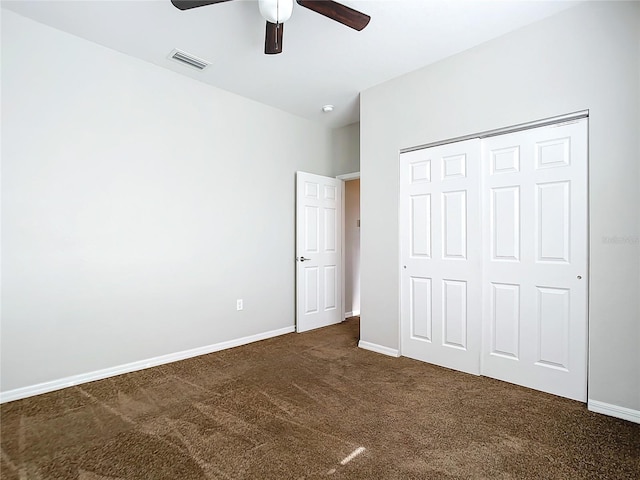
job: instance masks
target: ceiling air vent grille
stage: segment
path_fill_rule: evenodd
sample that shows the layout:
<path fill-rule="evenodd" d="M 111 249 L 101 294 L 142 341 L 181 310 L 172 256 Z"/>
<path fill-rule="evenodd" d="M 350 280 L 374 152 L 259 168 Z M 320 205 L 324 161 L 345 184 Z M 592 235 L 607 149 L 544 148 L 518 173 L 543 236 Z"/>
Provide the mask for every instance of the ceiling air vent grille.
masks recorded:
<path fill-rule="evenodd" d="M 168 57 L 174 60 L 183 64 L 199 70 L 203 70 L 211 64 L 208 62 L 178 49 L 174 49 Z"/>

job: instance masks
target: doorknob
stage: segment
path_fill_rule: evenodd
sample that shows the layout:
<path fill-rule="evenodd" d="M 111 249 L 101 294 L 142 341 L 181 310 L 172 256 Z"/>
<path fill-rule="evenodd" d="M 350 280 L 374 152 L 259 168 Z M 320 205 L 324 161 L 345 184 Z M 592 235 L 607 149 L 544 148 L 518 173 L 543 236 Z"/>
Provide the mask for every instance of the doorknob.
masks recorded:
<path fill-rule="evenodd" d="M 306 258 L 302 256 L 303 257 L 299 257 L 298 260 L 301 262 L 308 261 L 312 260 L 310 258 Z"/>

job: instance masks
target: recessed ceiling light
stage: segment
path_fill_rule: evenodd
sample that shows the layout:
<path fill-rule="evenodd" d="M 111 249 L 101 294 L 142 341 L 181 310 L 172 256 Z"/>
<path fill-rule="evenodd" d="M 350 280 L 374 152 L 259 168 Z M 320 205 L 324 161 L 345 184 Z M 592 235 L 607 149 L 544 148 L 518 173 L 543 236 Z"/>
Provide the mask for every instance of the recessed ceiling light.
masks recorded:
<path fill-rule="evenodd" d="M 328 113 L 333 111 L 334 110 L 334 106 L 329 104 L 322 106 L 322 110 L 324 113 Z"/>

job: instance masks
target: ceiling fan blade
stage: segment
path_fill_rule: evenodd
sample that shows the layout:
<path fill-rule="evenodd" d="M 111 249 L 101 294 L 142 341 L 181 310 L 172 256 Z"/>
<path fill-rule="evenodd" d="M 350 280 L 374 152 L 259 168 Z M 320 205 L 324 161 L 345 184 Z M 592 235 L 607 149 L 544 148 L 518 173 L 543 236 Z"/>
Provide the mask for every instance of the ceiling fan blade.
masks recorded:
<path fill-rule="evenodd" d="M 371 17 L 358 11 L 334 1 L 328 0 L 297 0 L 297 3 L 302 6 L 343 24 L 349 27 L 359 31 L 365 28 L 369 22 Z"/>
<path fill-rule="evenodd" d="M 277 24 L 273 23 L 266 21 L 265 46 L 265 54 L 278 54 L 282 52 L 282 44 L 284 24 Z"/>
<path fill-rule="evenodd" d="M 198 7 L 205 6 L 213 4 L 225 2 L 231 0 L 171 0 L 171 3 L 177 8 L 181 10 L 186 10 Z"/>

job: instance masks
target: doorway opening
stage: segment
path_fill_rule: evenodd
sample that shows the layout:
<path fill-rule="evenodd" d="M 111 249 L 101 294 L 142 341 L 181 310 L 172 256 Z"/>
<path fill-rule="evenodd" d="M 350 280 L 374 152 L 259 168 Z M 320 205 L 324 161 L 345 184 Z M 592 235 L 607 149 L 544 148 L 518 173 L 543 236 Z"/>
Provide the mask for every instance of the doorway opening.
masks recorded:
<path fill-rule="evenodd" d="M 360 316 L 360 172 L 337 176 L 337 178 L 343 180 L 343 189 L 344 208 L 343 217 L 344 221 L 343 230 L 343 270 L 344 278 L 343 282 L 344 318 Z"/>
<path fill-rule="evenodd" d="M 345 198 L 344 233 L 345 238 L 344 249 L 344 254 L 345 294 L 344 298 L 345 318 L 347 318 L 360 315 L 360 178 L 351 180 L 345 182 Z"/>

